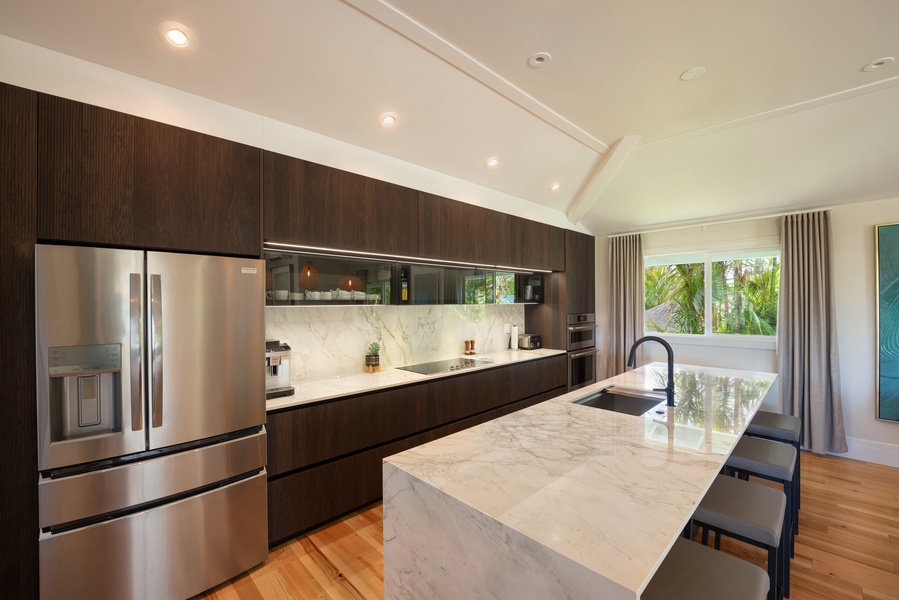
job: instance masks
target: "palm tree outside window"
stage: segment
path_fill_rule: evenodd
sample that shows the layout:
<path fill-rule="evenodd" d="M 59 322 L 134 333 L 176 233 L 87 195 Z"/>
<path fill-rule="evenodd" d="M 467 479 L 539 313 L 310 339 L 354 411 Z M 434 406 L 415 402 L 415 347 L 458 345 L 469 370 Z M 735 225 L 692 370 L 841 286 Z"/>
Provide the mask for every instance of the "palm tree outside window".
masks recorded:
<path fill-rule="evenodd" d="M 721 254 L 708 252 L 682 255 L 648 256 L 644 259 L 645 310 L 644 319 L 646 332 L 697 335 L 714 335 L 775 336 L 777 323 L 777 307 L 780 271 L 779 250 Z"/>

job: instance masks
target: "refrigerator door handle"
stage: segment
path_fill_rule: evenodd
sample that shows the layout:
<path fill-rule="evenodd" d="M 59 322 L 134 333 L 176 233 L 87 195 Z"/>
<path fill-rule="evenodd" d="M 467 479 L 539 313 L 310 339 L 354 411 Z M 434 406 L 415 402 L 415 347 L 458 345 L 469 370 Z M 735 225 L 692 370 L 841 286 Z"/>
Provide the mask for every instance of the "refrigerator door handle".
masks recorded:
<path fill-rule="evenodd" d="M 162 290 L 161 275 L 153 273 L 150 277 L 150 312 L 151 348 L 152 389 L 152 428 L 161 427 L 163 422 L 163 349 L 162 344 L 163 340 L 162 321 Z"/>
<path fill-rule="evenodd" d="M 141 315 L 142 311 L 141 302 L 142 298 L 141 289 L 141 281 L 142 277 L 140 273 L 130 273 L 130 362 L 131 384 L 131 409 L 132 431 L 140 431 L 143 427 L 141 355 Z"/>

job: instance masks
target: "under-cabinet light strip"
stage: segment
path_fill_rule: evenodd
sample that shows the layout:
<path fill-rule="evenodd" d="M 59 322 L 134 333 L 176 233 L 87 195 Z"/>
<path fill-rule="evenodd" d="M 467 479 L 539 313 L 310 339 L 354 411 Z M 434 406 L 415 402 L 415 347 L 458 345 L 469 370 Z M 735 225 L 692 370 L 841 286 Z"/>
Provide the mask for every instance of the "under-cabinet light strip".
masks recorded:
<path fill-rule="evenodd" d="M 548 273 L 552 271 L 541 269 L 526 270 L 520 267 L 514 267 L 454 261 L 432 258 L 425 258 L 360 251 L 350 251 L 333 248 L 273 242 L 264 242 L 264 248 L 271 249 L 294 249 L 298 251 L 310 251 L 323 252 L 329 255 L 345 256 L 349 257 L 360 256 L 408 261 L 417 264 L 432 265 L 437 266 L 444 265 L 470 267 L 475 267 L 485 269 L 498 269 L 506 271 L 525 273 L 537 272 Z"/>

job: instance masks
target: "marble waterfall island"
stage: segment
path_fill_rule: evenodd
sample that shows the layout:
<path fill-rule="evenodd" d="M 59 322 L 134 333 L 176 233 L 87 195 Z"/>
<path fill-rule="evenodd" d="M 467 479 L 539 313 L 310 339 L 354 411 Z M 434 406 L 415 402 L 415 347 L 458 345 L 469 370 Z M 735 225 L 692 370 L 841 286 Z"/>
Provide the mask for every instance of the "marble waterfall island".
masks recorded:
<path fill-rule="evenodd" d="M 384 582 L 386 599 L 629 599 L 637 599 L 690 517 L 776 378 L 774 374 L 678 365 L 675 373 L 676 407 L 667 409 L 664 403 L 642 416 L 632 416 L 571 403 L 610 384 L 647 390 L 665 385 L 667 366 L 655 363 L 390 457 L 384 460 Z"/>

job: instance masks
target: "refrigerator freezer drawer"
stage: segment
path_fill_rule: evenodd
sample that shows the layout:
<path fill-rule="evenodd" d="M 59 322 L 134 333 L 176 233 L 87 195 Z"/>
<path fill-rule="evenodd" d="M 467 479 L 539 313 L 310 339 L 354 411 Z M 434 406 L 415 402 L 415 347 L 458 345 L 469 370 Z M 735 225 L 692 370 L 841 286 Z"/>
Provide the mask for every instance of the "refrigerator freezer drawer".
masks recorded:
<path fill-rule="evenodd" d="M 258 475 L 206 493 L 125 517 L 58 534 L 44 534 L 39 541 L 41 598 L 142 599 L 152 600 L 188 598 L 220 583 L 265 560 L 267 553 L 267 524 L 266 475 L 264 471 Z"/>
<path fill-rule="evenodd" d="M 44 478 L 39 481 L 39 527 L 43 528 L 101 515 L 169 497 L 263 468 L 266 463 L 266 433 L 264 428 L 259 433 L 213 445 L 116 467 L 55 479 Z"/>

